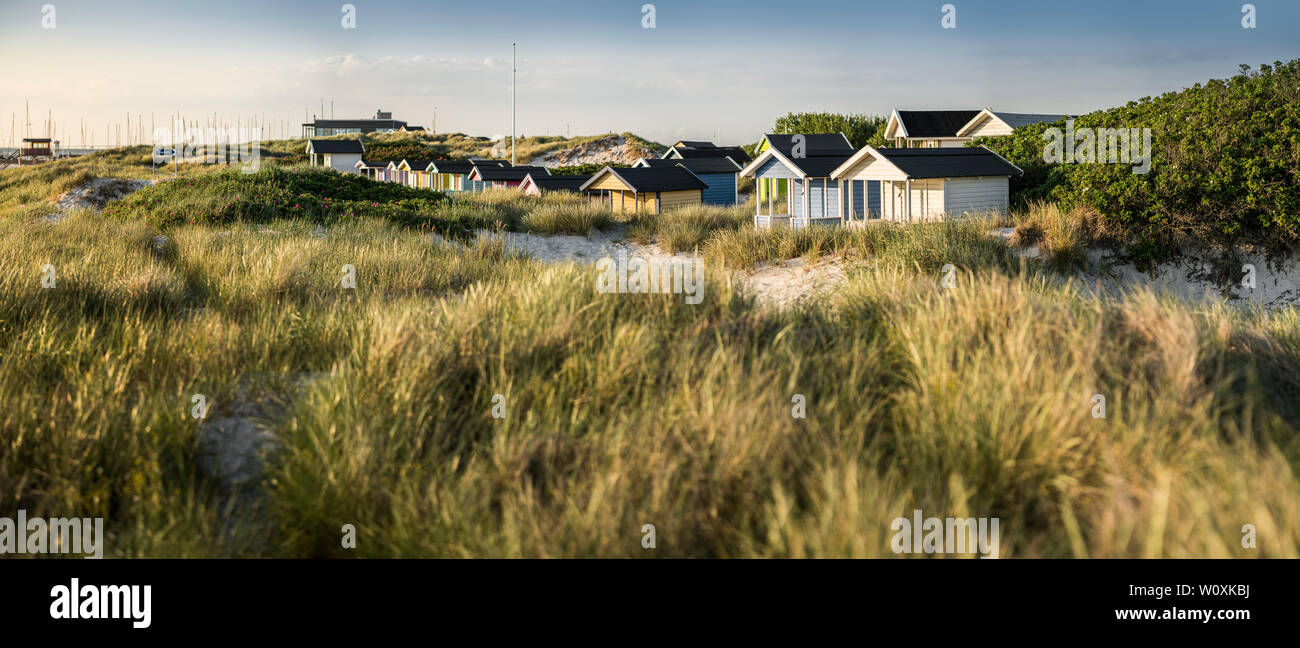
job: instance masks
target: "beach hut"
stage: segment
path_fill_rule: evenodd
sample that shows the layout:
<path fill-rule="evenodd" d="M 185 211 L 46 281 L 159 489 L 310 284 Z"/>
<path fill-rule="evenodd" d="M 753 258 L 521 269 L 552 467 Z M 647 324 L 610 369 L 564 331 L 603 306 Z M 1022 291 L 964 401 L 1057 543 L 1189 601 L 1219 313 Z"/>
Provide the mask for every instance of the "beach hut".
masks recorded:
<path fill-rule="evenodd" d="M 536 166 L 495 166 L 486 164 L 475 166 L 469 175 L 469 180 L 474 183 L 482 183 L 477 190 L 498 189 L 518 187 L 529 174 L 544 175 L 549 175 L 549 170 L 544 167 Z"/>
<path fill-rule="evenodd" d="M 896 147 L 909 148 L 928 148 L 961 147 L 970 141 L 972 137 L 959 135 L 958 131 L 981 112 L 977 110 L 925 110 L 921 111 L 893 110 L 885 127 L 884 138 Z"/>
<path fill-rule="evenodd" d="M 409 186 L 416 188 L 431 188 L 430 176 L 428 168 L 434 160 L 410 160 L 404 159 L 399 163 L 398 168 L 405 176 L 405 183 Z"/>
<path fill-rule="evenodd" d="M 852 155 L 856 150 L 842 132 L 832 134 L 804 134 L 805 153 L 809 155 Z M 768 178 L 756 181 L 756 193 L 760 202 L 767 202 L 770 198 L 774 200 L 784 193 L 788 193 L 789 187 L 786 179 L 778 178 Z M 765 134 L 756 147 L 756 155 L 760 155 L 775 145 L 790 156 L 794 146 L 794 136 L 790 134 Z M 749 163 L 741 163 L 742 167 Z"/>
<path fill-rule="evenodd" d="M 377 181 L 386 181 L 387 169 L 391 161 L 385 160 L 380 161 L 372 160 L 360 160 L 354 166 L 355 172 Z"/>
<path fill-rule="evenodd" d="M 590 174 L 561 175 L 551 175 L 534 173 L 530 172 L 520 184 L 521 190 L 527 195 L 539 196 L 545 193 L 560 191 L 577 193 L 591 176 Z"/>
<path fill-rule="evenodd" d="M 674 165 L 670 167 L 615 168 L 607 166 L 596 173 L 581 186 L 580 190 L 591 194 L 604 205 L 608 205 L 614 212 L 625 213 L 640 211 L 659 213 L 672 208 L 701 204 L 703 191 L 708 187 L 702 180 L 683 167 Z"/>
<path fill-rule="evenodd" d="M 956 136 L 970 138 L 1010 135 L 1017 129 L 1034 124 L 1046 122 L 1055 122 L 1068 118 L 1069 115 L 1025 113 L 996 112 L 988 108 L 984 108 L 956 132 Z"/>
<path fill-rule="evenodd" d="M 427 168 L 431 178 L 432 188 L 441 191 L 463 191 L 467 189 L 467 179 L 474 166 L 471 162 L 456 160 L 433 160 Z"/>
<path fill-rule="evenodd" d="M 388 163 L 385 172 L 385 180 L 389 182 L 394 182 L 402 184 L 406 184 L 406 178 L 407 174 L 400 169 L 401 160 L 393 160 Z"/>
<path fill-rule="evenodd" d="M 321 166 L 347 173 L 357 173 L 356 164 L 362 160 L 364 153 L 364 144 L 359 140 L 334 140 L 310 139 L 306 146 L 306 151 L 310 156 L 310 165 L 315 166 Z"/>
<path fill-rule="evenodd" d="M 991 214 L 1006 215 L 1009 204 L 1009 178 L 1023 173 L 1019 168 L 985 147 L 939 148 L 875 148 L 866 146 L 833 170 L 830 177 L 839 183 L 863 181 L 878 188 L 881 220 L 915 222 L 962 215 Z"/>
<path fill-rule="evenodd" d="M 679 159 L 658 159 L 644 158 L 636 162 L 632 167 L 665 168 L 675 166 L 680 166 L 690 171 L 702 180 L 707 186 L 702 195 L 702 203 L 729 206 L 738 203 L 737 174 L 742 167 L 728 157 L 702 157 Z"/>
<path fill-rule="evenodd" d="M 804 135 L 801 143 L 794 135 L 769 134 L 765 138 L 769 146 L 739 173 L 743 177 L 754 177 L 757 185 L 767 181 L 769 189 L 765 194 L 766 200 L 755 200 L 755 226 L 788 225 L 798 228 L 813 225 L 838 225 L 847 220 L 863 220 L 879 209 L 879 203 L 869 199 L 878 193 L 878 186 L 870 186 L 855 179 L 847 188 L 832 180 L 831 173 L 855 153 L 843 135 Z M 778 180 L 788 185 L 784 201 L 777 201 Z M 847 198 L 849 188 L 856 189 L 851 200 Z"/>

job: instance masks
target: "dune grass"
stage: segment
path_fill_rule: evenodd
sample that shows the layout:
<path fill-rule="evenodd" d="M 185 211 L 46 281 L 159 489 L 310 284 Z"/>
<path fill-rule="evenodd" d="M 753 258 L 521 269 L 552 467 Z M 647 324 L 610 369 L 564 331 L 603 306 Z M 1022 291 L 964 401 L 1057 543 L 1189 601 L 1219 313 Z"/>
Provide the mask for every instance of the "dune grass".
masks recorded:
<path fill-rule="evenodd" d="M 734 231 L 752 222 L 752 214 L 743 206 L 726 207 L 709 205 L 696 205 L 672 209 L 659 214 L 645 212 L 632 215 L 628 234 L 630 239 L 641 244 L 655 243 L 670 253 L 685 252 L 698 249 L 710 238 L 722 232 Z"/>
<path fill-rule="evenodd" d="M 1063 208 L 1056 204 L 1043 201 L 1033 201 L 1023 210 L 1013 213 L 1011 219 L 1016 229 L 1011 241 L 1012 245 L 1023 248 L 1037 247 L 1041 257 L 1050 268 L 1063 273 L 1087 269 L 1089 248 L 1106 241 L 1107 237 L 1102 221 L 1094 210 L 1084 207 Z"/>
<path fill-rule="evenodd" d="M 680 295 L 601 294 L 591 267 L 543 264 L 505 253 L 498 241 L 459 246 L 436 244 L 423 232 L 376 218 L 319 225 L 312 219 L 229 225 L 169 224 L 170 245 L 155 250 L 156 225 L 82 213 L 55 223 L 0 219 L 0 405 L 0 489 L 11 508 L 48 516 L 103 515 L 109 556 L 889 556 L 890 521 L 919 507 L 926 515 L 1000 517 L 1002 556 L 1296 557 L 1300 552 L 1300 442 L 1300 316 L 1179 302 L 1142 291 L 1113 299 L 1019 264 L 1005 246 L 967 224 L 768 236 L 756 252 L 718 249 L 715 261 L 816 251 L 872 255 L 844 288 L 822 300 L 783 310 L 761 308 L 737 290 L 721 262 L 705 275 L 703 304 L 688 306 Z M 205 393 L 217 418 L 235 407 L 248 385 L 278 396 L 274 424 L 284 444 L 260 488 L 271 513 L 253 529 L 228 525 L 235 501 L 197 468 L 190 395 Z M 343 524 L 357 526 L 357 549 L 339 546 Z M 1258 528 L 1258 549 L 1241 547 L 1243 524 Z M 56 288 L 41 288 L 41 268 L 48 263 L 58 271 Z M 643 524 L 655 524 L 658 548 L 641 548 Z M 339 285 L 343 265 L 356 267 L 356 289 Z M 956 265 L 955 285 L 944 289 L 938 269 Z M 1095 393 L 1106 397 L 1106 419 L 1093 418 Z M 792 417 L 793 396 L 806 398 L 806 418 Z M 514 197 L 480 198 L 505 212 Z M 722 237 L 760 235 L 722 227 Z M 305 390 L 287 387 L 307 375 Z"/>

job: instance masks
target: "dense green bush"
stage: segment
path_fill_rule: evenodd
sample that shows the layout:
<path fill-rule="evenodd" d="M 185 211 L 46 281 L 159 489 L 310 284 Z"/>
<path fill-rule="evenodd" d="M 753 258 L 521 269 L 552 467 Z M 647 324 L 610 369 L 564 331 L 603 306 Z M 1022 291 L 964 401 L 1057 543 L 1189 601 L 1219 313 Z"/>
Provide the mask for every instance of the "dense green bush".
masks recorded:
<path fill-rule="evenodd" d="M 1024 177 L 1013 181 L 1013 201 L 1023 204 L 1040 198 L 1097 210 L 1107 227 L 1144 256 L 1163 256 L 1188 240 L 1231 247 L 1242 244 L 1259 245 L 1274 252 L 1290 249 L 1300 236 L 1300 59 L 1252 70 L 1243 65 L 1239 75 L 1151 98 L 1145 97 L 1128 105 L 1077 117 L 1074 128 L 1150 128 L 1152 133 L 1151 169 L 1147 174 L 1135 174 L 1127 164 L 1046 164 L 1043 160 L 1046 128 L 1065 124 L 1041 124 L 1017 130 L 1013 136 L 977 140 L 1026 170 Z"/>
<path fill-rule="evenodd" d="M 444 235 L 462 237 L 468 234 L 477 223 L 469 223 L 460 218 L 446 218 L 444 212 L 445 194 L 394 183 L 380 183 L 354 174 L 343 174 L 328 170 L 272 166 L 251 174 L 230 170 L 196 177 L 171 180 L 137 192 L 105 207 L 104 215 L 127 220 L 145 220 L 161 228 L 184 224 L 216 224 L 296 219 L 327 223 L 366 218 L 380 218 L 406 226 L 430 229 Z"/>

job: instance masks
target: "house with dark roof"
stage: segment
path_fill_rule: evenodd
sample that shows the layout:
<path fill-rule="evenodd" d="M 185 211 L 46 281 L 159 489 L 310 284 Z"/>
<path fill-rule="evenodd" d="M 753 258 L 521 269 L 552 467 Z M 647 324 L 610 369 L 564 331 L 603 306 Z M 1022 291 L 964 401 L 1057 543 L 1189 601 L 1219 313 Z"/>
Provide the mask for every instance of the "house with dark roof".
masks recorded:
<path fill-rule="evenodd" d="M 805 154 L 819 155 L 836 154 L 850 155 L 856 150 L 842 132 L 831 134 L 802 134 L 801 148 Z M 783 178 L 762 178 L 756 184 L 756 192 L 759 202 L 777 198 L 782 194 L 788 194 L 789 189 L 787 180 Z M 794 134 L 765 134 L 756 147 L 756 155 L 760 155 L 774 146 L 784 151 L 786 155 L 791 155 L 795 145 Z"/>
<path fill-rule="evenodd" d="M 513 187 L 518 187 L 529 174 L 550 176 L 549 170 L 544 167 L 536 166 L 498 166 L 490 164 L 474 165 L 468 177 L 471 182 L 476 183 L 476 190 L 501 189 Z"/>
<path fill-rule="evenodd" d="M 755 226 L 787 225 L 798 228 L 814 225 L 838 225 L 845 220 L 867 218 L 869 213 L 879 210 L 878 185 L 855 179 L 846 185 L 832 180 L 831 173 L 856 152 L 841 132 L 837 134 L 766 134 L 760 147 L 763 151 L 739 173 L 743 177 L 754 177 L 758 186 L 767 188 L 755 199 Z M 785 191 L 785 200 L 777 200 L 780 191 Z"/>
<path fill-rule="evenodd" d="M 986 107 L 957 131 L 957 136 L 973 138 L 981 137 L 1010 135 L 1017 129 L 1034 124 L 1048 122 L 1055 122 L 1067 119 L 1069 115 L 1058 114 L 1012 113 L 993 110 Z"/>
<path fill-rule="evenodd" d="M 680 166 L 690 171 L 702 180 L 707 186 L 702 195 L 702 203 L 729 206 L 738 203 L 737 174 L 741 167 L 729 157 L 699 157 L 680 159 L 670 158 L 662 159 L 644 158 L 636 162 L 633 167 L 663 168 Z"/>
<path fill-rule="evenodd" d="M 520 189 L 527 195 L 539 196 L 545 193 L 561 191 L 577 193 L 586 182 L 592 177 L 588 174 L 560 175 L 547 175 L 530 172 L 520 184 Z"/>
<path fill-rule="evenodd" d="M 390 163 L 390 160 L 363 160 L 358 161 L 354 166 L 355 172 L 376 181 L 387 181 L 387 169 Z"/>
<path fill-rule="evenodd" d="M 981 112 L 977 110 L 893 110 L 886 124 L 884 135 L 885 140 L 900 148 L 935 148 L 964 146 L 972 138 L 958 135 L 958 131 Z"/>
<path fill-rule="evenodd" d="M 748 163 L 751 159 L 741 146 L 718 146 L 706 141 L 693 141 L 683 140 L 675 143 L 663 154 L 662 159 L 728 158 L 735 162 L 738 168 Z"/>
<path fill-rule="evenodd" d="M 596 173 L 581 186 L 580 190 L 589 193 L 603 205 L 608 205 L 612 211 L 620 213 L 648 212 L 659 213 L 671 209 L 701 204 L 703 190 L 708 187 L 702 180 L 684 167 L 674 165 L 667 167 L 614 168 L 607 166 Z"/>
<path fill-rule="evenodd" d="M 307 138 L 356 133 L 370 133 L 375 132 L 388 133 L 401 130 L 407 127 L 406 121 L 392 119 L 392 114 L 378 109 L 372 119 L 349 119 L 340 120 L 315 118 L 312 122 L 302 123 L 302 137 Z"/>
<path fill-rule="evenodd" d="M 1020 169 L 986 147 L 936 148 L 875 148 L 867 145 L 831 172 L 831 179 L 840 183 L 864 182 L 875 185 L 880 207 L 878 218 L 891 221 L 914 222 L 977 214 L 1006 215 L 1009 204 L 1009 177 L 1023 174 Z"/>
<path fill-rule="evenodd" d="M 357 173 L 356 164 L 362 159 L 365 150 L 362 141 L 351 139 L 339 140 L 309 139 L 306 146 L 306 152 L 310 157 L 310 165 L 315 166 L 322 166 L 346 173 Z"/>

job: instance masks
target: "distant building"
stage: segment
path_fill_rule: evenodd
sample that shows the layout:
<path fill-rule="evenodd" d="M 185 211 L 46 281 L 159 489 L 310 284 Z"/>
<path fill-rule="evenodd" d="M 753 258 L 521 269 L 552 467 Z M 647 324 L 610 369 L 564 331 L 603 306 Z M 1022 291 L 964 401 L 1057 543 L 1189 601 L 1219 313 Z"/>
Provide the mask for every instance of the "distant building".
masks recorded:
<path fill-rule="evenodd" d="M 391 112 L 377 111 L 372 119 L 336 120 L 315 119 L 312 123 L 302 123 L 302 137 L 307 138 L 356 133 L 371 133 L 375 132 L 388 133 L 405 129 L 410 130 L 406 122 L 393 119 Z"/>
<path fill-rule="evenodd" d="M 310 162 L 312 166 L 322 166 L 346 173 L 358 173 L 357 164 L 362 160 L 364 153 L 364 145 L 358 140 L 330 140 L 312 139 L 307 142 L 306 151 L 310 156 Z"/>
<path fill-rule="evenodd" d="M 20 167 L 24 159 L 39 163 L 59 158 L 59 142 L 50 138 L 29 138 L 23 138 L 23 145 L 19 152 L 18 160 Z"/>

